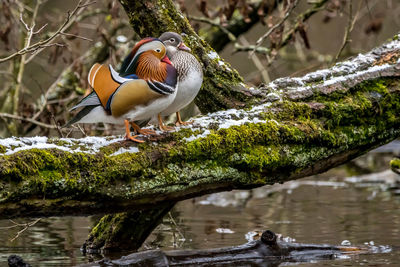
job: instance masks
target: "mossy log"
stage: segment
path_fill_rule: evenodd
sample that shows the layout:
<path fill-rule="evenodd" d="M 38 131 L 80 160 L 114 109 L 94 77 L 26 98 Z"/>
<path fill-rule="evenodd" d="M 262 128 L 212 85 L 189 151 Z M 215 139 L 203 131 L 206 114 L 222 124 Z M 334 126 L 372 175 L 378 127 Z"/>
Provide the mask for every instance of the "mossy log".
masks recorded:
<path fill-rule="evenodd" d="M 77 215 L 147 209 L 169 201 L 173 202 L 208 193 L 227 190 L 251 188 L 299 178 L 318 173 L 343 163 L 371 149 L 397 138 L 400 134 L 400 42 L 397 35 L 394 40 L 368 53 L 337 64 L 332 68 L 311 73 L 299 78 L 283 78 L 254 90 L 261 100 L 252 107 L 215 112 L 195 118 L 193 125 L 180 128 L 173 132 L 154 137 L 147 137 L 147 142 L 140 144 L 124 141 L 122 137 L 90 137 L 79 139 L 51 139 L 44 137 L 0 139 L 0 218 L 36 216 Z"/>

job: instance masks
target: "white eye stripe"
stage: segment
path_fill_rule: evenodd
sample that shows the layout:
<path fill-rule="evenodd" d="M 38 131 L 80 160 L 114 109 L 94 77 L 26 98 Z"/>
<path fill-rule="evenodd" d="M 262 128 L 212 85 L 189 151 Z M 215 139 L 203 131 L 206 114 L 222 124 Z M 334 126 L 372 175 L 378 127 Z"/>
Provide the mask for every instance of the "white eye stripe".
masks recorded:
<path fill-rule="evenodd" d="M 175 42 L 175 40 L 176 39 L 172 38 L 168 41 L 173 42 Z"/>

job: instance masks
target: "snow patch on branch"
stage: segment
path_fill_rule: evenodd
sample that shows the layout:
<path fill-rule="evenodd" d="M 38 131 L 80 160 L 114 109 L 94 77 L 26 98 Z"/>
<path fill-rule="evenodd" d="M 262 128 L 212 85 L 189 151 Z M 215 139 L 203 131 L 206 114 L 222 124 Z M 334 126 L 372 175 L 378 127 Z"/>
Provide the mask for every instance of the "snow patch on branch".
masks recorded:
<path fill-rule="evenodd" d="M 199 130 L 203 131 L 200 134 L 191 136 L 182 140 L 189 142 L 200 138 L 204 138 L 208 136 L 211 132 L 209 129 L 219 130 L 229 128 L 233 126 L 238 126 L 249 123 L 263 123 L 266 121 L 260 118 L 260 112 L 262 112 L 273 103 L 268 102 L 263 104 L 255 106 L 249 110 L 241 109 L 232 109 L 210 113 L 204 116 L 199 117 L 194 119 L 192 124 L 182 128 L 188 128 L 194 131 Z"/>
<path fill-rule="evenodd" d="M 109 156 L 114 156 L 125 153 L 135 153 L 139 152 L 139 149 L 137 147 L 133 146 L 127 149 L 122 147 L 118 150 Z"/>
<path fill-rule="evenodd" d="M 391 73 L 399 75 L 399 67 L 400 59 L 395 63 L 380 65 L 376 63 L 386 55 L 391 53 L 398 54 L 400 50 L 400 40 L 394 40 L 366 54 L 360 54 L 349 60 L 341 62 L 328 69 L 319 70 L 308 74 L 302 77 L 288 78 L 278 78 L 266 86 L 272 93 L 283 95 L 293 100 L 310 97 L 315 92 L 328 93 L 335 90 L 346 90 L 357 84 L 361 80 L 372 79 L 380 77 L 381 75 L 390 76 Z M 341 84 L 345 82 L 345 87 Z"/>
<path fill-rule="evenodd" d="M 90 136 L 83 138 L 78 139 L 74 138 L 63 138 L 57 139 L 53 144 L 53 140 L 48 138 L 44 136 L 38 136 L 34 137 L 22 137 L 24 138 L 15 137 L 0 139 L 0 144 L 6 148 L 5 155 L 10 155 L 22 150 L 39 149 L 57 149 L 73 153 L 77 152 L 81 152 L 90 154 L 94 154 L 100 151 L 100 148 L 104 147 L 117 142 L 124 140 L 124 138 L 120 136 L 116 137 L 102 137 Z M 135 149 L 130 149 L 129 152 L 138 152 L 138 150 L 135 146 Z M 115 155 L 118 151 L 114 153 Z"/>
<path fill-rule="evenodd" d="M 400 59 L 395 64 L 384 64 L 380 65 L 376 63 L 386 55 L 392 53 L 399 53 L 400 49 L 400 40 L 395 40 L 365 54 L 361 54 L 349 60 L 338 63 L 334 66 L 328 69 L 319 70 L 308 74 L 302 77 L 286 78 L 280 78 L 268 84 L 266 88 L 270 91 L 265 98 L 268 102 L 255 106 L 249 110 L 240 109 L 242 110 L 231 109 L 208 114 L 194 119 L 194 124 L 184 127 L 197 131 L 201 130 L 199 134 L 183 139 L 188 142 L 205 137 L 211 133 L 209 129 L 218 130 L 238 126 L 248 123 L 260 123 L 265 122 L 260 115 L 273 102 L 280 101 L 286 97 L 293 100 L 310 97 L 316 92 L 328 94 L 333 91 L 343 90 L 347 90 L 364 80 L 373 79 L 383 76 L 400 75 Z M 219 57 L 217 53 L 212 51 L 208 55 L 211 59 L 215 59 Z"/>
<path fill-rule="evenodd" d="M 217 52 L 213 51 L 212 51 L 207 54 L 210 59 L 213 59 L 220 58 Z"/>

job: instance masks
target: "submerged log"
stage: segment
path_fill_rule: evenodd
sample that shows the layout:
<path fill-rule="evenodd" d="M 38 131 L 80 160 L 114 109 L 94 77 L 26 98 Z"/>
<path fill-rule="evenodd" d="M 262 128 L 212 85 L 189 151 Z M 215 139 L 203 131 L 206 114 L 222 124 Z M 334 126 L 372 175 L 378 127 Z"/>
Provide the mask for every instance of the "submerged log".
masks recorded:
<path fill-rule="evenodd" d="M 370 253 L 370 249 L 366 247 L 340 246 L 310 244 L 292 243 L 278 240 L 274 232 L 267 230 L 262 233 L 260 240 L 251 241 L 243 245 L 223 248 L 199 250 L 167 251 L 153 250 L 134 253 L 116 260 L 110 260 L 106 259 L 90 264 L 81 266 L 153 266 L 157 267 L 174 266 L 272 266 L 277 266 L 284 262 L 308 262 L 320 259 L 332 259 L 340 255 Z"/>
<path fill-rule="evenodd" d="M 89 137 L 80 139 L 52 138 L 41 137 L 0 139 L 0 218 L 38 216 L 77 215 L 140 210 L 154 207 L 169 201 L 174 202 L 208 193 L 227 190 L 252 188 L 299 178 L 322 172 L 336 166 L 400 136 L 400 42 L 397 35 L 394 40 L 379 47 L 368 53 L 337 64 L 331 68 L 310 73 L 300 78 L 283 78 L 251 91 L 259 96 L 257 103 L 246 109 L 231 109 L 208 114 L 196 118 L 192 126 L 178 128 L 175 132 L 147 138 L 147 143 L 139 144 L 123 141 L 123 137 Z"/>

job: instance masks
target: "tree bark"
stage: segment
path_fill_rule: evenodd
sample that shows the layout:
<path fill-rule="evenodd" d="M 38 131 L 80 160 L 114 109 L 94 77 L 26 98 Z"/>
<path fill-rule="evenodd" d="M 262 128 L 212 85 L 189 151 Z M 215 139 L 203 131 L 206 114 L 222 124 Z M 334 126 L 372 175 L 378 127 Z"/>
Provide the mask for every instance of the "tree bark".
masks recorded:
<path fill-rule="evenodd" d="M 83 244 L 82 249 L 85 253 L 98 254 L 102 251 L 113 252 L 111 251 L 131 250 L 137 250 L 160 222 L 162 219 L 170 210 L 174 206 L 175 202 L 170 203 L 165 203 L 151 209 L 131 212 L 126 212 L 103 216 L 95 227 L 93 227 L 87 241 Z"/>
<path fill-rule="evenodd" d="M 89 137 L 81 139 L 48 139 L 44 137 L 0 139 L 0 218 L 8 218 L 33 216 L 78 215 L 148 209 L 169 201 L 173 202 L 213 192 L 235 189 L 245 189 L 299 178 L 318 173 L 343 163 L 371 149 L 397 138 L 400 133 L 400 42 L 397 35 L 394 40 L 368 53 L 340 63 L 329 69 L 310 73 L 300 78 L 287 78 L 279 79 L 264 87 L 252 90 L 260 101 L 249 108 L 221 111 L 198 117 L 190 127 L 182 127 L 175 132 L 149 138 L 145 144 L 136 144 L 125 141 L 120 137 Z"/>

